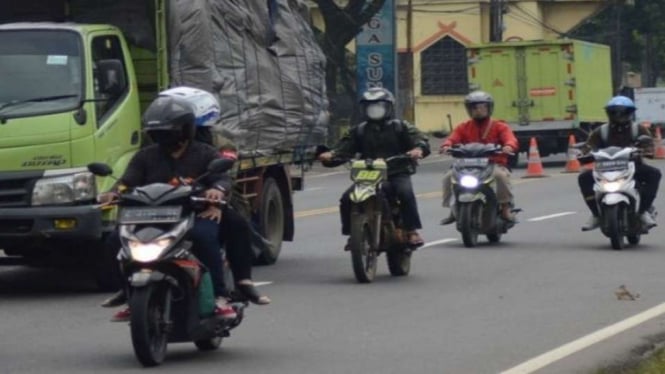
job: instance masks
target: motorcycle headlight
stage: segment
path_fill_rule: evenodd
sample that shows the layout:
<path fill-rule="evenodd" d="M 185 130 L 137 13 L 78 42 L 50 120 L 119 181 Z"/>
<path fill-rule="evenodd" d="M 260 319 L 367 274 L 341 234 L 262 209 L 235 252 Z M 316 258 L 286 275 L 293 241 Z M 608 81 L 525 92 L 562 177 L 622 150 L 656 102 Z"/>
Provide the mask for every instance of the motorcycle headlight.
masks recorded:
<path fill-rule="evenodd" d="M 460 185 L 466 188 L 474 188 L 478 186 L 479 182 L 478 178 L 475 177 L 470 175 L 465 175 L 461 177 L 460 181 Z"/>
<path fill-rule="evenodd" d="M 624 181 L 623 179 L 618 179 L 620 180 L 610 181 L 603 181 L 601 184 L 603 190 L 610 193 L 617 192 L 621 187 Z"/>
<path fill-rule="evenodd" d="M 155 261 L 172 243 L 174 239 L 172 238 L 159 238 L 153 241 L 145 243 L 135 239 L 128 240 L 127 245 L 130 251 L 131 257 L 138 262 L 148 262 Z"/>
<path fill-rule="evenodd" d="M 81 201 L 93 200 L 97 196 L 95 177 L 92 173 L 86 172 L 83 172 L 74 174 L 54 177 L 48 177 L 38 180 L 32 192 L 32 206 L 65 204 Z"/>

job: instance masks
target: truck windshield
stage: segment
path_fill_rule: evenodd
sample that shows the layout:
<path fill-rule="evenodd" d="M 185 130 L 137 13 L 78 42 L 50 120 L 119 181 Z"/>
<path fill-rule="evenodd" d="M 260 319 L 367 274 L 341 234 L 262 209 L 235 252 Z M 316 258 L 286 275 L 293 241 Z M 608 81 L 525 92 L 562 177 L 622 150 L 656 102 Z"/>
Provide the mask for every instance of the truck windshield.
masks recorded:
<path fill-rule="evenodd" d="M 77 33 L 65 30 L 0 30 L 0 76 L 2 80 L 0 87 L 0 116 L 4 118 L 21 117 L 33 115 L 55 113 L 74 109 L 78 106 L 82 97 L 83 83 L 81 56 L 81 43 Z"/>

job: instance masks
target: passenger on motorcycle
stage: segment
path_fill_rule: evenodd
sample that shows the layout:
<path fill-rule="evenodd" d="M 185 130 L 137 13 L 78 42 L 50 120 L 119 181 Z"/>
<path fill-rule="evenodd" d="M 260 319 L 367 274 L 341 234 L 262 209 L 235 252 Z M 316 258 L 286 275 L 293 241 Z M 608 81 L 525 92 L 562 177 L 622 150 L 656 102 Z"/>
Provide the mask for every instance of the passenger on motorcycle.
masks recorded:
<path fill-rule="evenodd" d="M 652 136 L 649 130 L 633 121 L 636 108 L 634 103 L 630 98 L 623 96 L 612 97 L 605 107 L 608 123 L 603 125 L 591 132 L 582 150 L 583 154 L 602 148 L 613 146 L 624 147 L 634 146 L 638 137 L 642 135 Z M 660 169 L 644 164 L 641 159 L 636 162 L 635 179 L 639 184 L 640 202 L 638 211 L 642 224 L 648 228 L 656 226 L 656 222 L 648 211 L 656 197 L 661 175 Z M 592 214 L 582 228 L 583 232 L 599 228 L 599 219 L 600 213 L 596 204 L 594 190 L 593 191 L 594 181 L 592 170 L 585 170 L 578 177 L 579 186 L 584 200 Z M 653 158 L 653 146 L 643 146 L 643 156 Z"/>
<path fill-rule="evenodd" d="M 518 141 L 509 125 L 502 121 L 491 118 L 494 104 L 492 96 L 482 91 L 475 91 L 466 96 L 464 104 L 470 119 L 458 125 L 454 130 L 440 146 L 440 153 L 447 153 L 451 147 L 460 144 L 474 143 L 493 144 L 501 145 L 503 153 L 492 156 L 490 160 L 496 164 L 494 171 L 494 177 L 497 182 L 497 199 L 501 207 L 501 215 L 504 220 L 514 222 L 515 218 L 512 212 L 513 196 L 510 179 L 511 174 L 508 168 L 508 155 L 519 150 Z M 453 171 L 451 170 L 443 176 L 443 206 L 450 208 L 452 196 L 452 181 Z M 451 208 L 449 216 L 442 220 L 440 224 L 445 225 L 453 223 L 456 219 Z"/>
<path fill-rule="evenodd" d="M 180 178 L 195 179 L 205 173 L 208 164 L 213 160 L 220 157 L 218 153 L 213 147 L 193 140 L 195 116 L 191 107 L 187 101 L 176 97 L 159 97 L 153 101 L 144 114 L 143 118 L 145 134 L 155 143 L 137 152 L 131 160 L 124 174 L 111 191 L 101 194 L 98 199 L 102 203 L 107 203 L 117 198 L 120 188 L 133 188 L 153 183 L 177 183 Z M 249 230 L 245 220 L 231 209 L 221 209 L 213 204 L 200 213 L 191 233 L 196 255 L 210 271 L 217 303 L 216 313 L 226 319 L 236 319 L 235 311 L 227 302 L 228 293 L 225 287 L 223 277 L 223 261 L 220 250 L 220 240 L 222 235 L 227 237 L 226 251 L 236 280 L 245 282 L 238 285 L 238 290 L 246 293 L 250 301 L 265 304 L 271 301 L 258 293 L 251 282 L 251 269 L 252 255 L 251 250 L 232 243 L 248 242 Z M 205 198 L 215 201 L 221 201 L 231 189 L 232 179 L 226 173 L 209 175 L 200 181 L 206 187 Z M 117 230 L 106 241 L 111 250 L 118 250 L 120 243 Z M 126 299 L 124 294 L 119 294 L 106 301 L 102 306 L 114 306 Z M 129 309 L 125 308 L 114 315 L 112 321 L 125 321 L 129 319 Z"/>
<path fill-rule="evenodd" d="M 350 159 L 359 154 L 359 158 L 384 159 L 397 155 L 407 153 L 412 159 L 401 162 L 396 162 L 388 164 L 388 183 L 401 203 L 400 212 L 408 238 L 409 244 L 415 248 L 425 243 L 417 230 L 422 228 L 410 175 L 416 172 L 416 160 L 426 157 L 430 151 L 427 137 L 414 126 L 403 120 L 395 119 L 395 98 L 389 90 L 382 88 L 371 88 L 362 94 L 360 105 L 365 121 L 351 128 L 349 132 L 339 141 L 331 151 L 320 154 L 318 159 L 325 163 L 333 158 L 339 158 Z M 349 196 L 353 189 L 347 189 L 340 199 L 340 211 L 343 235 L 350 235 L 350 226 L 351 202 Z"/>

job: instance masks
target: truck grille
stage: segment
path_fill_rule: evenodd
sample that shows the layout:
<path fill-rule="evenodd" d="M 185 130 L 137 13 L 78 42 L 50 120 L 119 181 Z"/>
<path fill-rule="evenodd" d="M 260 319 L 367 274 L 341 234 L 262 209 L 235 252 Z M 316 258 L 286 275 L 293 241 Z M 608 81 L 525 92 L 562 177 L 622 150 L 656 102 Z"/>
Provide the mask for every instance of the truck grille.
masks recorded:
<path fill-rule="evenodd" d="M 31 192 L 33 186 L 37 179 L 42 176 L 43 172 L 11 172 L 7 173 L 0 173 L 0 208 L 28 206 L 30 204 Z"/>

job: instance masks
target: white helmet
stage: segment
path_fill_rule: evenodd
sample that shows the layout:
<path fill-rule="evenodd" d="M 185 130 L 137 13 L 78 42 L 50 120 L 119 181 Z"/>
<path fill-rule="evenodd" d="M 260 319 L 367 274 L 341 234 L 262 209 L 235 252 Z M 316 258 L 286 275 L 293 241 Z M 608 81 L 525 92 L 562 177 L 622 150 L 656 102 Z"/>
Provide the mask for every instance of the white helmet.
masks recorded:
<path fill-rule="evenodd" d="M 160 92 L 158 96 L 175 97 L 184 100 L 190 104 L 195 115 L 195 124 L 197 127 L 212 126 L 219 121 L 221 111 L 219 103 L 215 96 L 207 91 L 190 87 L 181 86 L 173 88 Z"/>

